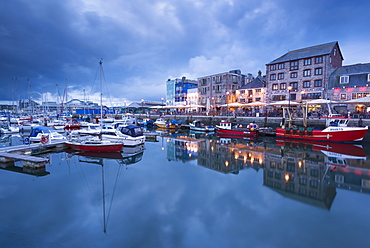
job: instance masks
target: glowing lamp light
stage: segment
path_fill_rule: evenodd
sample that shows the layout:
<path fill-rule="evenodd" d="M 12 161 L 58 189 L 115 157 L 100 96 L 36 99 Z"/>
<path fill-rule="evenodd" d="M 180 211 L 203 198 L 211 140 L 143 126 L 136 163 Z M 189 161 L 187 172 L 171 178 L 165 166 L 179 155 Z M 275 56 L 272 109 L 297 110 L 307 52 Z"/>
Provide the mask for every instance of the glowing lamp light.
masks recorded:
<path fill-rule="evenodd" d="M 225 166 L 228 167 L 229 163 L 228 161 L 225 161 Z"/>
<path fill-rule="evenodd" d="M 290 178 L 289 174 L 286 174 L 285 176 L 285 180 L 288 181 L 289 181 Z"/>

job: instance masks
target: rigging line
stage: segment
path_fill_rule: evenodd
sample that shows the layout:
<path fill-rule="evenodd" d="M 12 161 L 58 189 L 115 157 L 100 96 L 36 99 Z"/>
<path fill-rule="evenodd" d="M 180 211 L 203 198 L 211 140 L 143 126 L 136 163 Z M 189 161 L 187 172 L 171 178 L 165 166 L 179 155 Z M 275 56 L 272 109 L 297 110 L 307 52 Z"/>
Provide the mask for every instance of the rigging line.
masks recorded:
<path fill-rule="evenodd" d="M 117 173 L 116 178 L 113 189 L 111 200 L 108 212 L 107 219 L 107 225 L 109 220 L 111 210 L 113 203 L 113 199 L 116 191 L 116 187 L 117 185 L 118 179 L 120 176 L 122 172 L 122 166 L 119 164 L 118 172 Z"/>
<path fill-rule="evenodd" d="M 77 166 L 76 159 L 80 156 L 72 156 L 75 157 L 74 162 L 74 164 L 77 169 L 78 173 L 82 179 L 83 182 L 86 189 L 87 190 L 90 197 L 90 198 L 94 204 L 95 208 L 98 209 L 98 206 L 97 201 L 95 201 L 92 193 L 88 183 L 87 182 L 86 176 L 82 169 L 81 162 L 77 163 L 79 164 Z M 101 216 L 100 214 L 100 221 L 102 222 Z"/>
<path fill-rule="evenodd" d="M 109 92 L 106 80 L 105 75 L 103 68 L 101 68 L 102 76 L 105 86 L 107 93 L 107 97 L 109 100 L 111 106 L 113 106 Z"/>

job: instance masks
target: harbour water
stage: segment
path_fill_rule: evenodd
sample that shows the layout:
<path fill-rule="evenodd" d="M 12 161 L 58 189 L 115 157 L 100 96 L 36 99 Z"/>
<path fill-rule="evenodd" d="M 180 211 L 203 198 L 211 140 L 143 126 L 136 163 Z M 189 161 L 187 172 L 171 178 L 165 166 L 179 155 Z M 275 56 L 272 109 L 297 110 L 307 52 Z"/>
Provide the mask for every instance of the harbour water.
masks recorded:
<path fill-rule="evenodd" d="M 308 144 L 279 141 L 272 137 L 261 137 L 256 140 L 232 139 L 228 137 L 221 138 L 214 135 L 206 136 L 194 133 L 182 132 L 158 136 L 156 140 L 147 141 L 144 147 L 126 149 L 120 157 L 94 154 L 74 154 L 69 151 L 56 151 L 41 155 L 51 159 L 45 167 L 31 167 L 20 161 L 10 164 L 0 164 L 0 228 L 1 247 L 189 247 L 361 247 L 369 244 L 370 202 L 370 143 L 364 141 L 361 146 L 338 144 Z M 23 142 L 20 136 L 2 136 L 1 146 L 12 145 Z"/>

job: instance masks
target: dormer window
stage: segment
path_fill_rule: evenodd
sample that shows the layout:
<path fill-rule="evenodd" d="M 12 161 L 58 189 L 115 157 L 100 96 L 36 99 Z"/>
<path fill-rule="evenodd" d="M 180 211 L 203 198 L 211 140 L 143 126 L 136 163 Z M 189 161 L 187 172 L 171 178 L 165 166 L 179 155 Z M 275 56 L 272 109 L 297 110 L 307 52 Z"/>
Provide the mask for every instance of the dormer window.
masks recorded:
<path fill-rule="evenodd" d="M 340 84 L 348 84 L 349 82 L 349 76 L 341 76 L 340 79 Z"/>

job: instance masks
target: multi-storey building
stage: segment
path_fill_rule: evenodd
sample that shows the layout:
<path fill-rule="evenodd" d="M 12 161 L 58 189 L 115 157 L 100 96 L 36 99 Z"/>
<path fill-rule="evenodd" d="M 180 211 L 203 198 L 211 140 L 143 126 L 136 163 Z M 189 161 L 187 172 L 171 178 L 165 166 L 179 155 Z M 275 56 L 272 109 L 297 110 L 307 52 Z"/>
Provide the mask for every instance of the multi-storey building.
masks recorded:
<path fill-rule="evenodd" d="M 246 80 L 246 76 L 242 74 L 240 70 L 230 70 L 232 71 L 211 75 L 198 78 L 199 104 L 202 105 L 207 106 L 207 111 L 212 112 L 218 112 L 220 109 L 220 105 L 236 102 L 236 90 L 245 84 Z"/>
<path fill-rule="evenodd" d="M 265 76 L 262 76 L 262 72 L 258 70 L 258 76 L 251 81 L 251 82 L 247 83 L 236 91 L 236 94 L 237 102 L 242 103 L 263 102 L 265 102 L 266 84 L 266 80 Z"/>
<path fill-rule="evenodd" d="M 357 99 L 364 97 L 370 96 L 370 62 L 365 64 L 357 64 L 344 66 L 336 68 L 330 76 L 328 86 L 328 91 L 331 96 L 331 100 L 342 101 Z M 370 107 L 366 107 L 364 103 L 357 104 L 349 104 L 348 109 L 351 113 L 355 112 L 362 113 L 369 113 Z"/>
<path fill-rule="evenodd" d="M 177 79 L 168 79 L 166 83 L 166 105 L 185 105 L 187 102 L 187 94 L 189 89 L 193 89 L 198 87 L 198 83 L 196 80 L 192 80 L 185 78 L 187 77 L 182 77 L 181 79 L 175 78 Z"/>
<path fill-rule="evenodd" d="M 336 68 L 342 66 L 343 57 L 337 41 L 325 44 L 319 45 L 291 51 L 276 59 L 266 65 L 267 92 L 268 92 L 267 102 L 271 102 L 290 99 L 298 101 L 325 98 L 329 97 L 326 90 L 330 75 Z"/>

